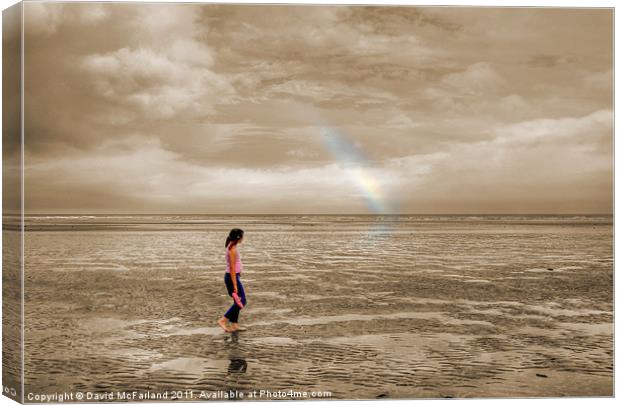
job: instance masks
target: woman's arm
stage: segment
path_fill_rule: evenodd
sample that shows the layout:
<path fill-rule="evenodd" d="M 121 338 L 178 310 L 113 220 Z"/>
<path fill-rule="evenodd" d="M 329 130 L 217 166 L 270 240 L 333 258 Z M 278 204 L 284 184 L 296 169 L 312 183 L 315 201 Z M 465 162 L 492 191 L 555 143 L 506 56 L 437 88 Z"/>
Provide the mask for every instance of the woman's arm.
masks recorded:
<path fill-rule="evenodd" d="M 231 277 L 233 284 L 235 293 L 238 293 L 236 277 L 236 249 L 237 248 L 233 247 L 229 250 L 230 260 L 230 267 Z"/>

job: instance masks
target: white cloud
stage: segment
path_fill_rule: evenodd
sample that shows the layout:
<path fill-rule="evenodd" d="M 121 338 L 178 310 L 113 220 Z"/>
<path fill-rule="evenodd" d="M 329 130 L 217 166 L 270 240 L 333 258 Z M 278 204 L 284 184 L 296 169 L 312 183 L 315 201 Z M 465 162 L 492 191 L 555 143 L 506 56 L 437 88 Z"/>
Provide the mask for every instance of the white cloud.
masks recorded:
<path fill-rule="evenodd" d="M 521 211 L 554 211 L 554 203 L 561 204 L 563 200 L 576 204 L 570 208 L 599 212 L 607 210 L 611 199 L 612 151 L 610 147 L 601 147 L 601 142 L 611 141 L 613 113 L 608 110 L 601 110 L 579 118 L 540 119 L 504 126 L 494 130 L 497 135 L 493 140 L 470 143 L 451 144 L 444 152 L 424 157 L 412 157 L 399 160 L 406 172 L 414 173 L 408 183 L 401 185 L 412 208 L 439 206 L 443 209 L 452 210 L 466 207 L 471 204 L 480 211 L 499 209 Z"/>
<path fill-rule="evenodd" d="M 82 58 L 81 68 L 89 74 L 95 90 L 113 104 L 121 104 L 140 113 L 137 118 L 156 119 L 167 119 L 185 117 L 200 117 L 214 112 L 213 106 L 218 103 L 227 103 L 232 101 L 235 90 L 225 76 L 214 71 L 215 51 L 204 42 L 203 28 L 197 19 L 200 14 L 200 6 L 184 4 L 156 4 L 142 4 L 127 8 L 128 15 L 126 25 L 134 31 L 133 37 L 128 37 L 124 47 L 105 53 L 93 53 Z M 93 14 L 96 9 L 86 8 Z"/>
<path fill-rule="evenodd" d="M 78 16 L 81 21 L 86 24 L 98 23 L 106 19 L 110 14 L 105 4 L 99 4 L 95 3 L 93 4 L 84 4 L 80 9 Z"/>
<path fill-rule="evenodd" d="M 318 157 L 318 153 L 306 150 L 302 148 L 297 148 L 295 149 L 287 150 L 286 155 L 296 158 L 314 158 Z"/>
<path fill-rule="evenodd" d="M 517 115 L 522 115 L 531 113 L 532 111 L 530 104 L 521 96 L 517 94 L 511 94 L 501 98 L 498 103 L 499 108 L 505 112 Z"/>
<path fill-rule="evenodd" d="M 305 199 L 310 206 L 318 194 L 323 196 L 323 203 L 341 204 L 343 208 L 356 204 L 350 197 L 360 192 L 351 181 L 349 172 L 335 164 L 319 167 L 292 169 L 264 169 L 228 168 L 204 166 L 188 163 L 178 154 L 165 150 L 159 141 L 144 136 L 136 135 L 123 140 L 109 141 L 88 153 L 51 160 L 38 161 L 31 159 L 26 170 L 33 202 L 44 196 L 37 196 L 43 182 L 53 186 L 57 193 L 71 193 L 77 197 L 83 190 L 95 185 L 103 189 L 113 190 L 118 197 L 118 206 L 122 206 L 122 200 L 127 199 L 144 201 L 145 207 L 172 206 L 178 209 L 203 207 L 215 202 L 221 207 L 222 201 L 244 201 L 254 207 L 261 207 L 267 210 L 279 204 L 283 206 L 292 199 L 303 205 Z"/>
<path fill-rule="evenodd" d="M 422 124 L 418 122 L 414 122 L 409 116 L 401 112 L 392 117 L 386 122 L 386 126 L 390 128 L 405 129 L 409 129 L 422 126 Z"/>
<path fill-rule="evenodd" d="M 542 146 L 549 143 L 553 143 L 560 148 L 566 145 L 566 142 L 571 141 L 580 143 L 587 142 L 589 138 L 608 136 L 611 132 L 613 120 L 613 112 L 609 110 L 600 110 L 583 117 L 576 118 L 572 117 L 556 119 L 538 119 L 505 126 L 497 131 L 498 136 L 494 141 L 495 144 L 501 144 L 522 146 L 528 144 L 532 144 L 536 146 Z"/>
<path fill-rule="evenodd" d="M 110 15 L 107 5 L 94 3 L 70 3 L 48 2 L 24 2 L 25 26 L 25 30 L 31 34 L 40 35 L 54 35 L 62 24 L 71 24 L 90 25 L 99 23 L 107 19 Z"/>
<path fill-rule="evenodd" d="M 554 211 L 553 203 L 577 202 L 568 208 L 589 211 L 605 210 L 610 199 L 612 164 L 611 150 L 596 147 L 600 140 L 610 138 L 612 115 L 607 109 L 583 117 L 533 120 L 497 128 L 495 140 L 470 143 L 451 143 L 444 151 L 387 159 L 376 164 L 361 162 L 344 166 L 338 162 L 308 167 L 248 168 L 231 168 L 188 162 L 182 155 L 166 150 L 159 140 L 138 134 L 119 140 L 109 140 L 90 152 L 49 160 L 30 159 L 26 172 L 32 192 L 31 201 L 44 200 L 44 195 L 36 195 L 43 184 L 54 187 L 56 195 L 71 194 L 77 196 L 94 186 L 115 192 L 115 206 L 121 206 L 124 199 L 141 202 L 144 207 L 208 212 L 209 208 L 262 212 L 286 211 L 290 201 L 295 201 L 292 209 L 301 212 L 384 212 L 401 207 L 404 212 L 443 210 L 453 211 L 465 207 L 481 211 L 506 210 L 508 206 L 515 211 Z"/>
<path fill-rule="evenodd" d="M 468 66 L 465 70 L 461 72 L 448 74 L 442 78 L 442 83 L 451 87 L 455 88 L 457 92 L 469 94 L 479 94 L 485 91 L 493 90 L 505 83 L 505 80 L 497 73 L 489 62 L 479 62 Z"/>
<path fill-rule="evenodd" d="M 25 30 L 34 34 L 50 35 L 55 33 L 63 18 L 63 4 L 38 2 L 37 2 L 24 2 Z"/>
<path fill-rule="evenodd" d="M 493 98 L 501 93 L 506 83 L 505 79 L 494 69 L 491 63 L 482 61 L 470 65 L 462 71 L 444 75 L 438 82 L 424 89 L 421 94 L 431 101 L 440 109 L 455 112 L 463 112 L 475 110 L 478 108 L 484 110 L 488 108 L 489 98 Z"/>
<path fill-rule="evenodd" d="M 340 98 L 344 98 L 355 99 L 354 104 L 371 104 L 375 102 L 386 101 L 395 101 L 397 98 L 388 92 L 359 85 L 354 86 L 350 86 L 337 82 L 298 80 L 290 80 L 283 83 L 275 85 L 267 89 L 266 93 L 271 97 L 276 97 L 280 92 L 294 97 L 308 97 L 315 101 L 330 101 Z"/>
<path fill-rule="evenodd" d="M 129 25 L 140 38 L 150 44 L 161 44 L 170 41 L 174 41 L 180 38 L 190 38 L 197 34 L 200 27 L 197 18 L 200 14 L 201 4 L 181 3 L 140 3 L 134 5 L 133 9 L 135 14 L 131 19 Z"/>

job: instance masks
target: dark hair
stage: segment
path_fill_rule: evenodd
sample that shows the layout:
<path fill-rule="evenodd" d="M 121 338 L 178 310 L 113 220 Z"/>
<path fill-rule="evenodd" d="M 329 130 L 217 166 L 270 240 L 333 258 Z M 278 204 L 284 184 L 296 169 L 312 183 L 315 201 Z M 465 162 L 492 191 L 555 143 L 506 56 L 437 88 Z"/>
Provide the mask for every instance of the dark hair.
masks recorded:
<path fill-rule="evenodd" d="M 233 228 L 230 232 L 226 240 L 226 245 L 224 246 L 228 247 L 231 242 L 235 242 L 235 244 L 243 237 L 244 231 L 238 228 Z"/>

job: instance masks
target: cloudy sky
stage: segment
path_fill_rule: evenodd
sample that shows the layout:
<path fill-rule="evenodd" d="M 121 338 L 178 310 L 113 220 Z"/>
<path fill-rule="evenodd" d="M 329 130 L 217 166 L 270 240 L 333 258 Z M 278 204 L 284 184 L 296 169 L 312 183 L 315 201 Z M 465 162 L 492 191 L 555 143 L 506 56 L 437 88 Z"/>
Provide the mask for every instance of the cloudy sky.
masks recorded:
<path fill-rule="evenodd" d="M 96 3 L 25 3 L 26 207 L 28 212 L 165 213 L 612 213 L 612 9 L 445 7 L 399 7 Z"/>

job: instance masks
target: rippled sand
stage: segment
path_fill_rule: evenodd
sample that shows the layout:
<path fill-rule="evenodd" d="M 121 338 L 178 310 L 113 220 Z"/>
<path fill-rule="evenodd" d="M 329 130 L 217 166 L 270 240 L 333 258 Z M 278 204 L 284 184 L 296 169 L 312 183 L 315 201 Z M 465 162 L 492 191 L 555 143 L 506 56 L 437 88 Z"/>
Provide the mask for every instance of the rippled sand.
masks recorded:
<path fill-rule="evenodd" d="M 262 226 L 259 220 L 246 226 L 246 244 L 241 248 L 246 271 L 242 277 L 248 300 L 239 320 L 249 331 L 226 335 L 215 323 L 231 303 L 224 286 L 223 242 L 228 224 L 219 228 L 131 229 L 61 230 L 33 228 L 26 234 L 26 392 L 149 390 L 268 390 L 331 391 L 335 399 L 483 397 L 611 396 L 613 392 L 612 321 L 612 223 L 581 224 L 561 223 L 477 223 L 395 224 L 377 229 L 365 226 L 335 227 L 319 223 L 298 227 Z"/>
<path fill-rule="evenodd" d="M 3 228 L 2 237 L 2 383 L 9 391 L 3 394 L 11 398 L 21 398 L 21 381 L 22 369 L 21 362 L 22 320 L 21 267 L 19 258 L 20 254 L 21 238 L 19 233 Z M 6 219 L 3 224 L 7 223 Z"/>

